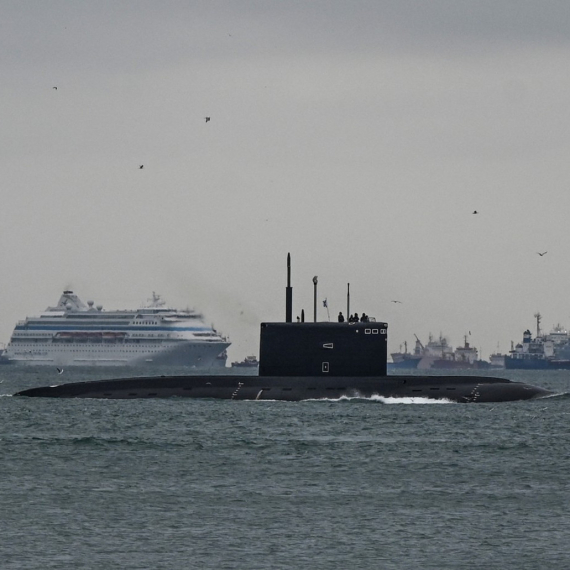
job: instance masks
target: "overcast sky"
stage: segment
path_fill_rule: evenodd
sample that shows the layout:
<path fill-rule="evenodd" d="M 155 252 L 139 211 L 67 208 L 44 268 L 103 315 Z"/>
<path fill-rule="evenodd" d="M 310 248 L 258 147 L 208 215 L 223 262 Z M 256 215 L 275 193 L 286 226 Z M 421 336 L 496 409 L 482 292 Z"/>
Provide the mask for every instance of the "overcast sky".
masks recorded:
<path fill-rule="evenodd" d="M 321 301 L 327 297 L 332 318 L 346 309 L 346 284 L 351 283 L 351 308 L 389 322 L 389 350 L 397 350 L 401 342 L 443 333 L 456 346 L 466 333 L 486 357 L 499 346 L 504 353 L 534 322 L 533 313 L 542 312 L 544 328 L 570 324 L 570 4 L 567 0 L 293 1 L 1 1 L 0 6 L 0 281 L 0 341 L 7 343 L 16 321 L 56 303 L 64 287 L 109 308 L 137 308 L 156 290 L 174 307 L 195 307 L 231 339 L 230 361 L 259 353 L 259 322 L 283 320 L 287 251 L 293 259 L 294 316 L 303 309 L 312 320 L 313 275 L 319 276 L 319 320 L 328 318 Z"/>

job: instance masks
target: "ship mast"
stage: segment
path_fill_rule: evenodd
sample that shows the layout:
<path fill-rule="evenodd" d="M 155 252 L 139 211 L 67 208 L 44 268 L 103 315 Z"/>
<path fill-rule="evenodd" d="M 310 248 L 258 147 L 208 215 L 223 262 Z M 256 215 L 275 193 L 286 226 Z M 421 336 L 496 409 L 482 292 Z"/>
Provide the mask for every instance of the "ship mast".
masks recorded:
<path fill-rule="evenodd" d="M 542 318 L 540 313 L 538 312 L 534 314 L 535 319 L 536 317 L 537 327 L 537 332 L 536 336 L 538 339 L 541 335 L 540 323 Z"/>
<path fill-rule="evenodd" d="M 292 322 L 292 298 L 291 275 L 291 257 L 289 252 L 287 258 L 287 275 L 286 298 L 286 315 L 285 322 Z"/>

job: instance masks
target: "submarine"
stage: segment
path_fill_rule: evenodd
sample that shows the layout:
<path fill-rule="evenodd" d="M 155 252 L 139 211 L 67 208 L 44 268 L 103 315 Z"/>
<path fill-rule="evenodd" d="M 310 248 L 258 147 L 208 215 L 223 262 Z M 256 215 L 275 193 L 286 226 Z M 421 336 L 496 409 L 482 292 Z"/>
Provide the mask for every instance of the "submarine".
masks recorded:
<path fill-rule="evenodd" d="M 479 403 L 527 400 L 548 396 L 554 394 L 540 387 L 494 377 L 460 376 L 387 375 L 387 323 L 374 321 L 364 322 L 316 322 L 316 277 L 313 281 L 315 285 L 315 322 L 292 322 L 291 257 L 288 253 L 285 322 L 261 322 L 259 372 L 257 376 L 215 375 L 184 375 L 126 378 L 81 382 L 34 388 L 18 392 L 15 396 L 65 398 L 129 399 L 182 397 L 239 400 L 275 400 L 292 401 L 351 398 L 425 398 L 464 403 Z"/>

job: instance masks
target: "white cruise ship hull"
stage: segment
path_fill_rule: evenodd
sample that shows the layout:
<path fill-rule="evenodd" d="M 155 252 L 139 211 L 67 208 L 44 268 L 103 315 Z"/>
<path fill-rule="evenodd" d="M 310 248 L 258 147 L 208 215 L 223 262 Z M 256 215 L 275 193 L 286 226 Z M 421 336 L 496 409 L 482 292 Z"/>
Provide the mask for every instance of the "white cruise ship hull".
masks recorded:
<path fill-rule="evenodd" d="M 120 310 L 106 311 L 89 300 L 87 306 L 71 291 L 65 290 L 56 307 L 49 307 L 38 317 L 29 317 L 17 323 L 9 343 L 2 357 L 2 363 L 37 366 L 48 365 L 59 367 L 78 366 L 127 366 L 166 365 L 192 367 L 199 369 L 218 368 L 225 365 L 225 350 L 230 345 L 229 341 L 204 323 L 201 315 L 190 310 L 182 311 L 165 307 L 158 296 L 153 293 L 153 302 L 150 306 L 134 310 Z"/>
<path fill-rule="evenodd" d="M 33 366 L 51 365 L 58 367 L 81 366 L 136 366 L 161 365 L 193 367 L 204 369 L 218 366 L 218 357 L 231 343 L 214 343 L 178 342 L 169 347 L 163 344 L 158 347 L 147 347 L 127 348 L 117 346 L 105 348 L 75 344 L 59 347 L 21 349 L 4 355 L 5 363 Z"/>

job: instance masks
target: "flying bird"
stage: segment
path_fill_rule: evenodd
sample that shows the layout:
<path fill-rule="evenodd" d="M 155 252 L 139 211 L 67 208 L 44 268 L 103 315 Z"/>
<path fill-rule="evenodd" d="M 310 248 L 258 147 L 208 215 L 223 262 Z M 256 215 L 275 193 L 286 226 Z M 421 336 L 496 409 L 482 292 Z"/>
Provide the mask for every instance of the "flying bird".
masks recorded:
<path fill-rule="evenodd" d="M 205 121 L 206 123 L 210 121 L 210 117 L 205 117 Z"/>
<path fill-rule="evenodd" d="M 144 165 L 140 165 L 139 168 L 139 169 L 143 169 L 144 167 Z"/>
<path fill-rule="evenodd" d="M 390 302 L 395 303 L 399 303 L 401 304 L 402 302 L 398 300 L 393 300 Z"/>
<path fill-rule="evenodd" d="M 63 373 L 63 369 L 59 368 L 56 368 L 56 369 L 58 373 L 58 374 L 62 374 Z"/>
<path fill-rule="evenodd" d="M 57 90 L 57 86 L 54 86 L 53 89 L 56 90 Z"/>
<path fill-rule="evenodd" d="M 548 252 L 546 251 L 544 252 L 537 252 L 538 255 L 542 257 L 543 256 Z"/>
<path fill-rule="evenodd" d="M 474 209 L 473 214 L 478 214 L 478 212 L 479 211 L 475 210 Z"/>

